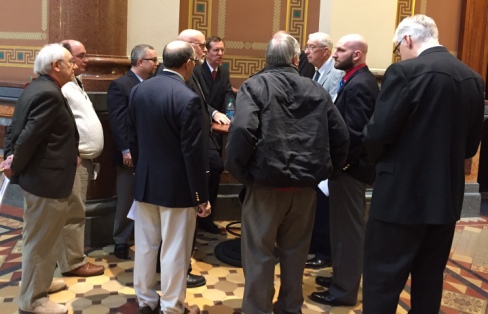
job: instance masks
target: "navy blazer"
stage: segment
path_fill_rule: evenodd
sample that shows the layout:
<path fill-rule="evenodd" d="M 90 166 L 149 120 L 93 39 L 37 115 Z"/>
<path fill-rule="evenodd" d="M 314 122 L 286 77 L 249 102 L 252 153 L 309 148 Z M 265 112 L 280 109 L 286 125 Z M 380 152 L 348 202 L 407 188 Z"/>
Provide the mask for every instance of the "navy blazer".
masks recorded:
<path fill-rule="evenodd" d="M 475 155 L 481 138 L 484 107 L 483 82 L 481 77 L 449 53 L 446 48 L 439 46 L 424 50 L 418 57 L 392 64 L 385 73 L 375 112 L 371 120 L 364 130 L 365 144 L 370 156 L 377 164 L 376 169 L 377 173 L 369 216 L 382 221 L 404 224 L 452 224 L 460 218 L 464 194 L 464 160 Z"/>
<path fill-rule="evenodd" d="M 78 147 L 79 138 L 75 121 L 72 112 L 65 99 L 58 84 L 48 75 L 41 75 L 29 84 L 18 99 L 12 120 L 10 132 L 6 139 L 9 150 L 6 155 L 14 154 L 11 168 L 14 173 L 11 179 L 13 183 L 17 183 L 26 191 L 39 197 L 52 198 L 65 198 L 69 196 L 72 190 L 77 165 Z"/>
<path fill-rule="evenodd" d="M 363 130 L 373 114 L 375 103 L 379 93 L 379 88 L 376 79 L 367 66 L 365 66 L 354 73 L 346 82 L 342 88 L 338 93 L 335 103 L 345 122 L 349 132 L 350 140 L 349 151 L 345 166 L 347 174 L 360 181 L 369 184 L 373 183 L 375 174 L 374 165 L 370 162 L 363 144 Z"/>
<path fill-rule="evenodd" d="M 109 117 L 109 121 L 115 145 L 114 162 L 118 165 L 123 166 L 122 150 L 129 149 L 127 119 L 127 113 L 130 93 L 133 87 L 140 83 L 139 78 L 130 69 L 125 75 L 111 82 L 108 88 L 107 95 L 107 104 Z"/>
<path fill-rule="evenodd" d="M 134 198 L 138 201 L 168 207 L 190 207 L 206 202 L 208 198 L 208 190 L 206 172 L 208 165 L 206 161 L 207 154 L 204 143 L 205 133 L 202 121 L 203 111 L 199 97 L 185 85 L 184 81 L 175 73 L 164 71 L 159 75 L 143 82 L 134 87 L 130 97 L 128 118 L 129 130 L 129 140 L 131 152 L 136 165 L 134 184 Z"/>

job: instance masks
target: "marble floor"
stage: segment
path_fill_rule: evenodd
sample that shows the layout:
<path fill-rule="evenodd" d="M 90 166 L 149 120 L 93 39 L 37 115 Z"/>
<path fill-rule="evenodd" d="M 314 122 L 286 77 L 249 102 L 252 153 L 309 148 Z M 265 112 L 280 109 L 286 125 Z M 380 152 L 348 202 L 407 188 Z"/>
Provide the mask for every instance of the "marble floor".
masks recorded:
<path fill-rule="evenodd" d="M 488 291 L 488 217 L 482 215 L 480 218 L 465 220 L 458 223 L 449 261 L 445 273 L 445 279 L 441 313 L 452 314 L 457 313 L 482 314 L 487 313 Z M 86 248 L 86 254 L 91 262 L 107 267 L 103 275 L 89 278 L 65 277 L 69 289 L 51 295 L 51 300 L 68 305 L 70 314 L 136 313 L 137 305 L 133 285 L 133 251 L 131 251 L 131 260 L 119 260 L 112 254 L 113 246 L 95 248 Z M 226 265 L 214 256 L 214 249 L 217 244 L 234 236 L 223 231 L 221 235 L 216 235 L 200 232 L 197 239 L 197 249 L 193 261 L 194 272 L 204 275 L 208 283 L 202 287 L 187 289 L 186 301 L 191 305 L 197 304 L 204 314 L 228 314 L 241 313 L 241 309 L 244 281 L 242 269 Z M 19 284 L 21 277 L 21 244 L 22 210 L 16 207 L 4 205 L 0 208 L 0 314 L 18 313 Z M 312 292 L 322 290 L 314 282 L 314 278 L 319 275 L 330 275 L 331 268 L 316 270 L 305 270 L 303 278 L 305 302 L 302 310 L 304 314 L 333 313 L 361 313 L 361 301 L 354 307 L 331 307 L 318 304 L 307 298 Z M 408 282 L 402 294 L 397 313 L 407 313 L 409 308 L 409 286 Z M 278 265 L 275 270 L 275 284 L 278 291 L 280 271 Z M 57 269 L 54 277 L 62 277 Z M 228 223 L 223 221 L 218 224 L 223 227 Z"/>

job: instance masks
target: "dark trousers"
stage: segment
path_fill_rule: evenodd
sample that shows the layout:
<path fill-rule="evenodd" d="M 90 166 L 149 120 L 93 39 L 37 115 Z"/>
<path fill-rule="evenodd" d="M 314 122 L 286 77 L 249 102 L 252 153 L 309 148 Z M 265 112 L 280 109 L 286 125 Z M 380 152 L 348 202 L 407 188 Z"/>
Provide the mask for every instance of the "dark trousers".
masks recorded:
<path fill-rule="evenodd" d="M 212 211 L 210 215 L 204 218 L 198 217 L 197 220 L 197 225 L 204 222 L 208 221 L 213 222 L 213 218 L 214 206 L 217 198 L 219 187 L 220 181 L 220 177 L 224 169 L 223 163 L 218 150 L 212 149 L 208 149 L 209 171 L 209 178 L 208 183 L 209 197 L 209 201 L 212 207 Z"/>
<path fill-rule="evenodd" d="M 363 314 L 392 314 L 396 313 L 400 294 L 403 289 L 410 273 L 411 275 L 411 307 L 410 314 L 439 313 L 442 295 L 443 275 L 450 251 L 454 234 L 455 223 L 444 225 L 407 225 L 385 222 L 370 218 L 367 224 L 365 237 L 363 283 Z"/>
<path fill-rule="evenodd" d="M 329 261 L 331 258 L 330 229 L 329 197 L 324 194 L 319 188 L 316 188 L 317 200 L 315 211 L 315 217 L 310 248 L 309 253 L 314 254 L 318 258 Z"/>

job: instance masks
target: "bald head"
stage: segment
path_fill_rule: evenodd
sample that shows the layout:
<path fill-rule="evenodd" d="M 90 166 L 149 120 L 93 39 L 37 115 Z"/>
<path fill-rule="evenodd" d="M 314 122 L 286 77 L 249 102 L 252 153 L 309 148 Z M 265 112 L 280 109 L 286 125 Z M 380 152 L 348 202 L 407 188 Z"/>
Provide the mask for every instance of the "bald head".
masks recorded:
<path fill-rule="evenodd" d="M 181 32 L 178 37 L 178 40 L 184 41 L 188 43 L 191 43 L 196 54 L 196 59 L 198 59 L 202 64 L 207 51 L 206 44 L 206 40 L 204 34 L 201 32 L 197 30 L 193 29 L 186 29 Z"/>
<path fill-rule="evenodd" d="M 366 41 L 363 36 L 356 34 L 351 34 L 341 37 L 336 45 L 336 49 L 333 55 L 335 61 L 334 68 L 346 71 L 358 65 L 365 64 L 366 62 L 366 57 L 368 50 L 368 45 Z"/>
<path fill-rule="evenodd" d="M 79 75 L 85 72 L 88 64 L 88 59 L 86 50 L 84 45 L 80 42 L 76 40 L 70 39 L 68 40 L 63 40 L 61 43 L 72 55 L 77 66 L 75 70 L 75 75 Z"/>
<path fill-rule="evenodd" d="M 195 53 L 192 45 L 184 41 L 177 40 L 171 42 L 166 45 L 163 51 L 163 63 L 165 68 L 179 73 L 187 80 L 191 76 L 193 69 L 195 65 Z"/>

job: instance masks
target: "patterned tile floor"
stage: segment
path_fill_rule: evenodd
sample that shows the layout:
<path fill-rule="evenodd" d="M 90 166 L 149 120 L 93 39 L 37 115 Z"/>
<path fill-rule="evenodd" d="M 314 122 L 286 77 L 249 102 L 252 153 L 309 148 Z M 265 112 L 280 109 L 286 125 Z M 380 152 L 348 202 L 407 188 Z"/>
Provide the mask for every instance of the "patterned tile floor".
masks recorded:
<path fill-rule="evenodd" d="M 458 313 L 481 314 L 487 313 L 488 285 L 488 218 L 483 216 L 477 219 L 466 220 L 458 223 L 449 261 L 445 273 L 445 279 L 441 313 L 450 314 Z M 85 248 L 89 261 L 106 266 L 104 275 L 88 278 L 64 278 L 69 289 L 50 296 L 53 301 L 67 304 L 70 314 L 136 313 L 137 305 L 133 285 L 133 260 L 123 261 L 112 255 L 113 245 L 100 248 Z M 188 289 L 186 299 L 187 303 L 198 305 L 204 314 L 228 314 L 241 313 L 241 309 L 244 281 L 242 269 L 229 266 L 219 261 L 214 255 L 214 247 L 222 241 L 234 237 L 224 233 L 217 236 L 202 232 L 198 234 L 197 251 L 194 255 L 193 264 L 194 272 L 204 275 L 207 280 L 206 286 Z M 18 313 L 19 282 L 21 277 L 21 244 L 22 210 L 8 205 L 3 205 L 0 210 L 0 314 Z M 328 313 L 361 313 L 361 301 L 354 307 L 328 307 L 310 301 L 307 296 L 321 289 L 314 284 L 314 278 L 318 275 L 330 275 L 331 268 L 317 270 L 306 270 L 303 277 L 305 301 L 303 314 Z M 407 313 L 409 308 L 409 283 L 402 293 L 397 313 Z M 280 270 L 277 265 L 276 269 L 275 284 L 278 292 Z M 57 269 L 54 277 L 62 277 Z M 228 222 L 219 222 L 224 227 Z"/>

